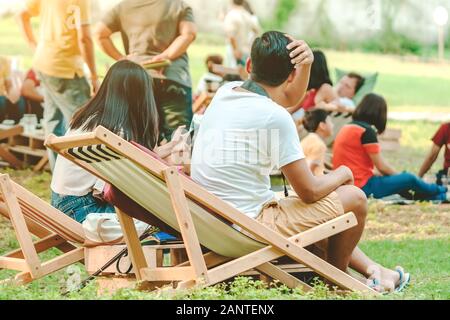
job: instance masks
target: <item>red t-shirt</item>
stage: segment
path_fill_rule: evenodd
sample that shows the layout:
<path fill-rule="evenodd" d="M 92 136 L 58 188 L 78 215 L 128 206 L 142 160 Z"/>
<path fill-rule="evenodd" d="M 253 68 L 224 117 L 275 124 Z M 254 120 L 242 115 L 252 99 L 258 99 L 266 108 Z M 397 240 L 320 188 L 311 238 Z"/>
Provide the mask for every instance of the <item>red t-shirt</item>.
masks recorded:
<path fill-rule="evenodd" d="M 26 79 L 32 80 L 34 83 L 36 87 L 40 86 L 40 81 L 38 79 L 36 74 L 33 69 L 30 69 L 27 74 L 26 77 Z"/>
<path fill-rule="evenodd" d="M 441 126 L 441 127 L 432 140 L 437 146 L 441 147 L 445 146 L 445 155 L 444 170 L 448 170 L 450 167 L 450 123 L 448 123 Z"/>
<path fill-rule="evenodd" d="M 307 92 L 305 97 L 301 104 L 301 107 L 306 111 L 307 111 L 315 107 L 315 99 L 317 94 L 317 90 L 313 89 Z"/>
<path fill-rule="evenodd" d="M 374 165 L 370 156 L 370 154 L 379 154 L 381 150 L 376 131 L 368 124 L 363 122 L 352 122 L 352 123 L 343 127 L 335 140 L 333 154 L 333 165 L 336 169 L 341 166 L 346 166 L 350 168 L 353 173 L 355 180 L 355 185 L 360 188 L 363 188 L 374 175 Z"/>

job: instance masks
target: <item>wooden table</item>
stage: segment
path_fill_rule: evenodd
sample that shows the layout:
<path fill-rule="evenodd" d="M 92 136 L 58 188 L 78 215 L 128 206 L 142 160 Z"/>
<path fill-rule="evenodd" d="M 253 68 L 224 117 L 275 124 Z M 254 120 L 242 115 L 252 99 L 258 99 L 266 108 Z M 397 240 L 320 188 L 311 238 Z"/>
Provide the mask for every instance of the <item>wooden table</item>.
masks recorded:
<path fill-rule="evenodd" d="M 0 125 L 0 158 L 6 162 L 11 166 L 16 169 L 23 169 L 23 162 L 10 152 L 9 147 L 9 143 L 11 138 L 15 136 L 19 135 L 23 133 L 23 127 L 19 126 L 8 126 Z"/>
<path fill-rule="evenodd" d="M 33 171 L 36 172 L 44 170 L 49 161 L 46 147 L 44 145 L 45 139 L 45 135 L 42 133 L 27 133 L 23 132 L 15 136 L 9 137 L 9 146 L 8 148 L 9 152 L 13 154 L 23 161 L 24 164 L 33 166 Z"/>

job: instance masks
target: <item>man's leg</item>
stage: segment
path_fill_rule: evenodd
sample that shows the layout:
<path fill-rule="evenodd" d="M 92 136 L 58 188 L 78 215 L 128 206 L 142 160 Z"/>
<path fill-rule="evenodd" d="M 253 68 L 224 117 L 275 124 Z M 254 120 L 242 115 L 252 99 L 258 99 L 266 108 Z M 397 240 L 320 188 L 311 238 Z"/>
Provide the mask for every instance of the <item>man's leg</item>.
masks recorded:
<path fill-rule="evenodd" d="M 357 247 L 354 251 L 350 263 L 350 267 L 362 275 L 367 279 L 371 278 L 380 280 L 380 285 L 386 290 L 390 291 L 394 291 L 400 280 L 400 274 L 397 272 L 386 268 L 377 263 L 368 257 L 361 249 Z"/>
<path fill-rule="evenodd" d="M 53 134 L 57 136 L 63 136 L 66 132 L 69 124 L 74 112 L 89 99 L 89 86 L 87 82 L 84 78 L 68 79 L 61 79 L 41 74 L 39 76 L 42 85 L 44 89 L 44 107 L 43 124 L 46 136 Z M 48 150 L 50 166 L 53 170 L 56 160 L 56 153 L 50 150 Z"/>
<path fill-rule="evenodd" d="M 342 186 L 336 190 L 345 212 L 353 212 L 357 218 L 358 226 L 334 236 L 329 239 L 328 256 L 328 262 L 343 271 L 347 272 L 354 251 L 362 236 L 365 226 L 368 208 L 366 195 L 361 190 L 353 186 Z"/>
<path fill-rule="evenodd" d="M 381 285 L 384 290 L 392 291 L 400 280 L 399 273 L 388 269 L 375 262 L 366 255 L 357 245 L 361 237 L 364 230 L 367 213 L 367 200 L 362 191 L 354 187 L 340 187 L 337 191 L 342 203 L 345 212 L 354 212 L 358 221 L 358 230 L 355 229 L 353 236 L 347 232 L 343 233 L 333 238 L 338 238 L 337 241 L 344 241 L 344 248 L 345 246 L 345 241 L 344 237 L 350 236 L 351 245 L 355 244 L 354 248 L 350 254 L 347 266 L 361 274 L 367 279 L 371 277 L 374 277 L 381 281 Z M 337 255 L 335 259 L 345 259 L 348 252 L 347 250 L 340 252 L 339 244 L 334 247 L 329 246 L 329 255 L 333 254 Z M 339 267 L 334 260 L 330 260 L 329 262 L 334 265 Z M 357 239 L 357 243 L 353 242 Z M 341 252 L 345 254 L 341 256 Z"/>

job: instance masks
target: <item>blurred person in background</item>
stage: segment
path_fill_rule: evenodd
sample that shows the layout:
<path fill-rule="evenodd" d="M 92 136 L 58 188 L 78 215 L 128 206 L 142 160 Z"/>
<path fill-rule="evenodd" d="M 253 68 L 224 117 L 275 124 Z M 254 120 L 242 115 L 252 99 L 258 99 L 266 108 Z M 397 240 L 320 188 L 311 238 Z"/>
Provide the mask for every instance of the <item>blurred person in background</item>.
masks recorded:
<path fill-rule="evenodd" d="M 96 34 L 97 41 L 104 52 L 116 61 L 128 58 L 135 62 L 144 64 L 168 60 L 172 63 L 168 67 L 152 73 L 156 103 L 159 109 L 160 119 L 160 140 L 170 141 L 173 133 L 177 128 L 184 125 L 189 128 L 193 117 L 192 106 L 192 82 L 189 67 L 189 59 L 187 53 L 188 48 L 196 38 L 197 30 L 194 20 L 193 9 L 181 0 L 123 0 L 105 15 L 97 27 Z M 122 53 L 114 44 L 111 37 L 116 32 L 121 33 L 126 52 Z"/>
<path fill-rule="evenodd" d="M 352 100 L 361 87 L 365 84 L 365 79 L 360 75 L 356 73 L 350 73 L 345 76 L 333 87 L 333 83 L 330 74 L 326 57 L 322 51 L 318 50 L 313 52 L 315 59 L 312 68 L 310 81 L 307 93 L 300 106 L 290 111 L 296 113 L 300 108 L 307 111 L 316 107 L 331 111 L 352 112 L 357 108 Z"/>
<path fill-rule="evenodd" d="M 254 40 L 261 32 L 261 28 L 257 19 L 255 20 L 255 15 L 250 14 L 251 9 L 248 3 L 246 8 L 246 0 L 232 0 L 232 5 L 224 20 L 224 28 L 228 43 L 227 49 L 228 53 L 228 66 L 232 68 L 240 67 L 244 68 L 248 57 L 250 56 L 251 46 Z"/>
<path fill-rule="evenodd" d="M 92 39 L 90 26 L 91 20 L 90 0 L 26 0 L 24 9 L 19 13 L 19 23 L 30 46 L 35 52 L 33 63 L 33 67 L 37 74 L 41 85 L 44 89 L 44 129 L 46 135 L 53 134 L 61 137 L 66 133 L 70 120 L 75 112 L 87 102 L 91 95 L 91 89 L 82 69 L 85 62 L 88 66 L 90 73 L 93 92 L 97 90 L 98 84 L 94 52 L 94 44 Z M 38 40 L 35 38 L 31 24 L 31 18 L 40 17 L 40 35 Z M 56 155 L 49 150 L 49 159 L 52 170 L 55 163 Z"/>
<path fill-rule="evenodd" d="M 355 180 L 355 185 L 363 190 L 367 197 L 372 197 L 376 199 L 381 199 L 394 195 L 398 195 L 409 200 L 422 201 L 446 201 L 448 189 L 445 187 L 427 183 L 418 177 L 408 172 L 399 172 L 388 163 L 383 156 L 378 136 L 385 132 L 387 124 L 387 104 L 384 98 L 375 94 L 369 94 L 362 101 L 353 115 L 353 122 L 345 126 L 339 133 L 334 144 L 333 161 L 334 167 L 347 166 L 352 170 Z"/>
<path fill-rule="evenodd" d="M 26 104 L 26 114 L 33 114 L 37 115 L 38 119 L 43 119 L 43 110 L 44 94 L 43 89 L 39 80 L 34 70 L 30 69 L 27 73 L 24 81 L 22 85 L 21 92 L 22 96 L 25 98 Z"/>
<path fill-rule="evenodd" d="M 0 57 L 0 123 L 6 119 L 13 120 L 17 123 L 25 112 L 25 101 L 20 95 L 20 90 L 17 89 L 12 80 L 12 76 L 11 61 L 5 57 Z"/>
<path fill-rule="evenodd" d="M 439 129 L 434 136 L 432 140 L 433 144 L 431 150 L 428 155 L 421 168 L 419 173 L 419 177 L 423 178 L 426 174 L 431 168 L 437 160 L 442 149 L 445 149 L 443 170 L 440 171 L 437 175 L 437 185 L 444 185 L 445 179 L 447 177 L 447 185 L 448 183 L 450 163 L 450 123 L 444 123 Z"/>
<path fill-rule="evenodd" d="M 214 72 L 214 65 L 223 65 L 223 57 L 220 55 L 211 55 L 206 58 L 205 63 L 208 71 L 202 76 L 197 87 L 196 94 L 198 96 L 206 92 L 213 92 L 217 91 L 218 87 L 222 83 L 223 79 L 222 75 Z"/>

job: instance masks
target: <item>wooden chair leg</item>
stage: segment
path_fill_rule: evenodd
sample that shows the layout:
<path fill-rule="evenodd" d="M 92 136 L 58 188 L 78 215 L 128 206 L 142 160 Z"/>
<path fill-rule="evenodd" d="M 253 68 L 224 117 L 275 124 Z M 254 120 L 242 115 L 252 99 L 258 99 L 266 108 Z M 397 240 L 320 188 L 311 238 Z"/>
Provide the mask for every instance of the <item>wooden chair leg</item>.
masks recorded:
<path fill-rule="evenodd" d="M 42 276 L 41 264 L 32 239 L 30 232 L 27 227 L 25 219 L 18 201 L 13 192 L 13 189 L 8 175 L 0 175 L 0 188 L 5 204 L 8 209 L 10 218 L 18 241 L 22 250 L 24 258 L 28 265 L 30 273 L 34 279 Z"/>
<path fill-rule="evenodd" d="M 187 200 L 182 186 L 177 168 L 169 168 L 164 170 L 164 174 L 171 198 L 173 208 L 175 212 L 186 250 L 191 266 L 194 270 L 196 278 L 192 280 L 203 282 L 208 282 L 207 275 L 207 269 L 200 244 L 195 230 L 195 226 L 191 215 Z"/>
<path fill-rule="evenodd" d="M 124 237 L 134 269 L 136 276 L 137 280 L 142 282 L 143 278 L 141 272 L 141 270 L 148 267 L 146 260 L 133 219 L 125 213 L 118 208 L 116 208 L 116 212 L 120 222 L 124 235 Z"/>

